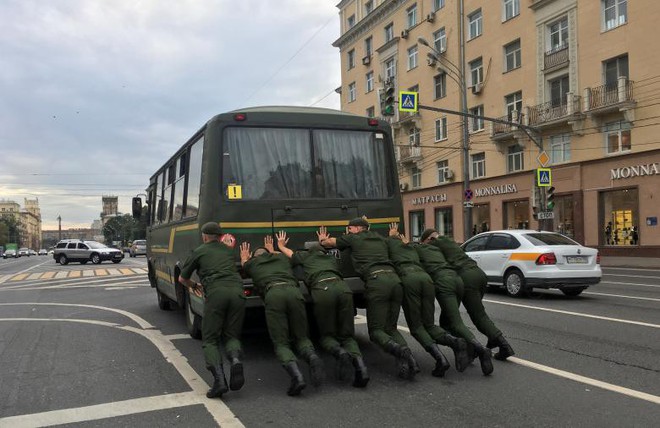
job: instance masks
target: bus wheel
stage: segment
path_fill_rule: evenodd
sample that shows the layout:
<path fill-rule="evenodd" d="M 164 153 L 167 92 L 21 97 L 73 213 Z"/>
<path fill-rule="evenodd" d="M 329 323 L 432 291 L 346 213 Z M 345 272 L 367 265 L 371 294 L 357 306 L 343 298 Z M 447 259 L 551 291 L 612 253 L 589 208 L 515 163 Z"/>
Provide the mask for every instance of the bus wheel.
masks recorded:
<path fill-rule="evenodd" d="M 162 292 L 156 288 L 157 293 L 158 305 L 161 310 L 169 311 L 172 308 L 171 303 L 172 303 L 170 299 L 165 296 Z"/>
<path fill-rule="evenodd" d="M 184 297 L 185 301 L 184 308 L 187 329 L 191 337 L 195 339 L 201 339 L 201 317 L 193 312 L 190 301 L 190 296 L 184 292 Z"/>

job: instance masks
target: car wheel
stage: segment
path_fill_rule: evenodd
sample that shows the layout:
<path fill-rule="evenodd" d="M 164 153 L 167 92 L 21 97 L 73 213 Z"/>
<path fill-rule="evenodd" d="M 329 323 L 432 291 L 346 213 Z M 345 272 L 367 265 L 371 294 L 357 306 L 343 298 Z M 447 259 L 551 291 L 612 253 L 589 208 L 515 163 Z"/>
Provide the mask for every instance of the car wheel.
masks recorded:
<path fill-rule="evenodd" d="M 67 255 L 61 254 L 58 258 L 58 262 L 62 265 L 66 265 L 68 264 L 68 260 L 66 256 Z"/>
<path fill-rule="evenodd" d="M 189 333 L 192 338 L 197 339 L 201 339 L 201 317 L 193 312 L 190 301 L 190 297 L 187 292 L 184 292 L 185 300 L 184 305 L 184 309 L 186 320 L 186 325 Z"/>
<path fill-rule="evenodd" d="M 156 288 L 157 293 L 158 305 L 158 307 L 162 310 L 168 311 L 172 309 L 172 303 L 170 299 L 157 289 Z"/>
<path fill-rule="evenodd" d="M 561 289 L 562 293 L 567 296 L 571 296 L 571 297 L 580 295 L 587 287 L 574 287 L 576 288 L 571 288 Z"/>
<path fill-rule="evenodd" d="M 525 280 L 524 276 L 520 270 L 516 269 L 510 269 L 506 274 L 504 278 L 504 284 L 507 294 L 513 297 L 522 297 L 526 295 L 527 291 L 525 288 Z"/>
<path fill-rule="evenodd" d="M 91 255 L 90 260 L 91 260 L 93 264 L 99 264 L 101 263 L 101 259 L 99 254 L 95 253 Z"/>

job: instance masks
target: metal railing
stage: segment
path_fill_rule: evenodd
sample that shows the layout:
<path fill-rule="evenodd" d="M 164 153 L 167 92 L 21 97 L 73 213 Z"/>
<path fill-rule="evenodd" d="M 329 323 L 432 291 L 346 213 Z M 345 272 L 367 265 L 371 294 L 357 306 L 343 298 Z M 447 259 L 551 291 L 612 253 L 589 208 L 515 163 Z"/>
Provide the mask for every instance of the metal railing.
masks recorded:
<path fill-rule="evenodd" d="M 632 101 L 633 97 L 634 81 L 621 79 L 618 83 L 607 84 L 592 88 L 589 88 L 590 97 L 589 102 L 589 109 L 591 110 L 615 105 L 624 102 Z M 624 82 L 622 87 L 619 82 Z"/>
<path fill-rule="evenodd" d="M 545 53 L 544 60 L 544 69 L 546 70 L 569 62 L 569 57 L 568 42 L 563 44 Z"/>
<path fill-rule="evenodd" d="M 398 146 L 398 161 L 403 162 L 410 161 L 421 157 L 421 147 L 408 145 Z"/>
<path fill-rule="evenodd" d="M 571 105 L 569 106 L 569 99 L 551 101 L 534 106 L 529 108 L 529 125 L 536 125 L 545 123 L 568 117 L 569 115 L 580 112 L 580 97 L 574 95 L 570 101 Z"/>
<path fill-rule="evenodd" d="M 492 125 L 492 133 L 493 135 L 497 135 L 504 134 L 512 132 L 512 128 L 511 124 L 506 124 L 497 122 L 493 122 Z M 504 121 L 508 121 L 511 120 L 510 115 L 506 115 L 499 118 L 497 118 Z"/>

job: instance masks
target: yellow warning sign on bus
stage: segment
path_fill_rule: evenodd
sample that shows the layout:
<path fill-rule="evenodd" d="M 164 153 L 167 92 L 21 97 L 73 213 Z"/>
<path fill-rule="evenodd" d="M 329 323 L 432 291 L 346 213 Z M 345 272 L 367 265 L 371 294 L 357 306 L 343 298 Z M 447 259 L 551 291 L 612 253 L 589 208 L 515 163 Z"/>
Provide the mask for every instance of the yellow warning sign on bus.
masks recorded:
<path fill-rule="evenodd" d="M 242 199 L 242 190 L 241 185 L 228 185 L 227 188 L 227 195 L 228 199 Z"/>

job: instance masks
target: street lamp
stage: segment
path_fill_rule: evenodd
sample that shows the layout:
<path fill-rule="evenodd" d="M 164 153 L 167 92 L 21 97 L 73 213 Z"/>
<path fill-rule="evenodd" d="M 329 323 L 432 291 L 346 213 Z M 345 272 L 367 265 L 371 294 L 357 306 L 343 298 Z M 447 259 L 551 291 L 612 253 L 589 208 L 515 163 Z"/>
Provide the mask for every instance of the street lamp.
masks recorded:
<path fill-rule="evenodd" d="M 446 66 L 447 70 L 440 68 L 458 84 L 461 92 L 461 106 L 463 134 L 462 142 L 463 174 L 463 193 L 465 197 L 470 187 L 469 139 L 469 131 L 467 99 L 467 84 L 464 72 L 464 60 L 461 60 L 461 68 L 445 57 L 432 46 L 423 38 L 419 37 L 418 42 L 427 47 L 433 52 L 433 57 Z M 465 241 L 470 237 L 472 229 L 472 206 L 463 206 L 463 240 Z M 461 56 L 463 58 L 463 51 L 464 45 L 463 36 L 461 33 Z M 461 23 L 461 32 L 463 32 Z"/>

